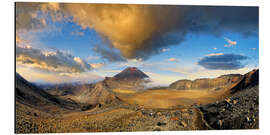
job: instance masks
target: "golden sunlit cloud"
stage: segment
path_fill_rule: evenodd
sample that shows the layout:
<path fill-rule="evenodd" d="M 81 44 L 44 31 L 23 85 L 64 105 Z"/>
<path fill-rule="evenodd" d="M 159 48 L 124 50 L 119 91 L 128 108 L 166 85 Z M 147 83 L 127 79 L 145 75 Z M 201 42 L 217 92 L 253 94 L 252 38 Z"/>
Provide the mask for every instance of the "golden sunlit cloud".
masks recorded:
<path fill-rule="evenodd" d="M 178 61 L 176 58 L 170 58 L 167 60 L 173 62 Z"/>
<path fill-rule="evenodd" d="M 224 37 L 225 41 L 229 44 L 225 44 L 224 47 L 229 47 L 238 45 L 237 44 L 237 42 L 236 41 L 232 41 L 231 39 Z"/>
<path fill-rule="evenodd" d="M 104 66 L 104 63 L 98 63 L 94 64 L 90 64 L 91 66 L 92 67 L 96 69 L 98 69 Z"/>
<path fill-rule="evenodd" d="M 66 4 L 65 9 L 74 16 L 74 21 L 81 25 L 84 28 L 93 28 L 100 33 L 110 40 L 113 47 L 119 49 L 122 55 L 126 58 L 136 58 L 136 54 L 138 50 L 143 48 L 146 43 L 153 37 L 169 30 L 172 25 L 176 25 L 175 23 L 178 21 L 167 21 L 175 18 L 176 14 L 173 14 L 173 10 L 178 10 L 174 7 L 169 8 L 165 6 L 159 6 L 137 5 L 125 5 L 87 4 Z M 165 8 L 167 12 L 158 12 L 162 9 Z M 177 15 L 181 16 L 182 13 Z"/>
<path fill-rule="evenodd" d="M 207 56 L 217 56 L 224 55 L 224 53 L 213 53 L 206 55 Z"/>

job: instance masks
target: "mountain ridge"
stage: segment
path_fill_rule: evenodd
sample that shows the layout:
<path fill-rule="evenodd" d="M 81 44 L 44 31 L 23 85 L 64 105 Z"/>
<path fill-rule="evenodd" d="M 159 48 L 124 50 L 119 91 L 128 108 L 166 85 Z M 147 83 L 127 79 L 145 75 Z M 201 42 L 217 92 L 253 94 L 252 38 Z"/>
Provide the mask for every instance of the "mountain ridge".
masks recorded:
<path fill-rule="evenodd" d="M 60 99 L 50 94 L 42 89 L 31 83 L 25 79 L 18 73 L 16 73 L 16 78 L 15 85 L 16 83 L 15 90 L 15 95 L 16 101 L 17 101 L 26 105 L 28 105 L 38 107 L 52 105 L 59 106 L 57 107 L 68 109 L 79 109 L 80 107 L 80 106 L 71 102 Z"/>
<path fill-rule="evenodd" d="M 214 78 L 204 78 L 192 80 L 185 79 L 176 81 L 170 84 L 169 87 L 170 89 L 179 90 L 183 90 L 202 89 L 214 90 L 225 89 L 231 89 L 232 93 L 233 93 L 239 90 L 244 89 L 248 87 L 257 85 L 259 84 L 258 80 L 259 76 L 259 69 L 255 69 L 243 75 L 239 74 L 230 74 L 222 75 L 218 77 Z"/>

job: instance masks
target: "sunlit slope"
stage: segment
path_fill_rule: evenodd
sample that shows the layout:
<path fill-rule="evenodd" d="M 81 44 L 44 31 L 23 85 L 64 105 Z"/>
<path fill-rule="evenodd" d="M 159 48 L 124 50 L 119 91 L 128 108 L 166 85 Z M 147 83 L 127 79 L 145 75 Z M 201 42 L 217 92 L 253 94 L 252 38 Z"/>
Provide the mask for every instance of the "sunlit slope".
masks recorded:
<path fill-rule="evenodd" d="M 133 94 L 137 92 L 135 90 L 121 89 L 115 89 L 111 91 L 115 92 L 113 93 L 127 94 Z"/>

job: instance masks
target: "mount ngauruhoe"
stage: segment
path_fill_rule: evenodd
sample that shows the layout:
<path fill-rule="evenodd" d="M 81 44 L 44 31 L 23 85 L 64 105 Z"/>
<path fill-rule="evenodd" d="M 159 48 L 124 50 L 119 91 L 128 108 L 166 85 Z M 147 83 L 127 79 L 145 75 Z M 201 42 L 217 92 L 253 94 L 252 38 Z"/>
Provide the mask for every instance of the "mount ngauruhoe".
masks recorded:
<path fill-rule="evenodd" d="M 119 80 L 127 80 L 131 81 L 138 80 L 147 79 L 150 77 L 148 76 L 143 72 L 137 68 L 135 67 L 129 67 L 125 69 L 119 73 L 114 76 L 114 78 L 117 78 Z"/>

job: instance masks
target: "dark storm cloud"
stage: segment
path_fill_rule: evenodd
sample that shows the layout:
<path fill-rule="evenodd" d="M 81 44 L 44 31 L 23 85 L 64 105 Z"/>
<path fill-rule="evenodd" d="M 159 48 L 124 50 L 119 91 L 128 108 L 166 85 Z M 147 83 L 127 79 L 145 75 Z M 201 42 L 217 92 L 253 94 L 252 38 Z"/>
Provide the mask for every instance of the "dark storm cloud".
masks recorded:
<path fill-rule="evenodd" d="M 109 62 L 120 61 L 126 61 L 126 59 L 125 59 L 113 48 L 105 48 L 97 45 L 95 48 L 92 49 L 97 53 L 101 54 L 101 57 L 104 59 L 108 60 Z"/>
<path fill-rule="evenodd" d="M 224 54 L 222 55 L 215 55 L 207 56 L 203 58 L 198 61 L 198 65 L 202 66 L 207 69 L 218 70 L 230 70 L 243 68 L 245 65 L 240 62 L 249 58 L 247 57 L 242 55 L 234 54 Z"/>
<path fill-rule="evenodd" d="M 187 22 L 193 21 L 190 26 L 192 31 L 198 31 L 207 32 L 210 34 L 219 35 L 225 32 L 236 32 L 245 35 L 256 35 L 258 31 L 258 8 L 256 7 L 226 7 L 224 6 L 220 7 L 216 6 L 218 7 L 202 7 L 194 8 L 193 12 L 194 16 L 190 17 L 190 18 Z"/>
<path fill-rule="evenodd" d="M 213 7 L 207 6 L 189 6 L 151 5 L 142 5 L 108 4 L 60 4 L 53 3 L 55 4 L 44 4 L 40 6 L 35 5 L 35 8 L 26 8 L 33 5 L 22 5 L 17 7 L 22 9 L 20 13 L 16 14 L 16 22 L 32 26 L 31 17 L 37 21 L 39 20 L 29 14 L 25 20 L 20 16 L 28 13 L 34 14 L 34 11 L 38 9 L 45 12 L 51 11 L 50 15 L 55 16 L 54 13 L 62 13 L 73 18 L 73 22 L 79 25 L 83 28 L 87 28 L 94 29 L 103 38 L 107 40 L 98 51 L 102 56 L 110 61 L 122 61 L 123 59 L 146 59 L 153 55 L 158 54 L 160 49 L 179 44 L 185 40 L 187 34 L 207 34 L 217 36 L 219 36 L 225 33 L 238 33 L 245 36 L 256 35 L 258 34 L 258 7 L 229 7 L 217 6 Z M 117 52 L 110 52 L 111 47 L 120 51 Z M 40 24 L 46 24 L 43 19 Z M 115 57 L 115 54 L 121 55 L 121 57 Z M 65 18 L 59 17 L 57 21 Z M 114 57 L 111 57 L 113 53 Z"/>

